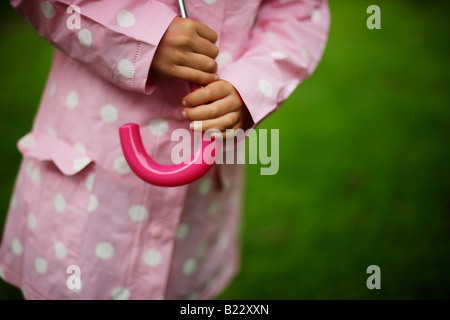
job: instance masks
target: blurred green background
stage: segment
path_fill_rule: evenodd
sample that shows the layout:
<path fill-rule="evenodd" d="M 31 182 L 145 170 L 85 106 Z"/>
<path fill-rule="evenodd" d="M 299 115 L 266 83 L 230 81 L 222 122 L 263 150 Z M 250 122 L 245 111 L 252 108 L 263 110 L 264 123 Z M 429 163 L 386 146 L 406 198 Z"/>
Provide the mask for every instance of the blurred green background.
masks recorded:
<path fill-rule="evenodd" d="M 242 271 L 219 299 L 450 299 L 450 173 L 449 169 L 450 107 L 450 3 L 446 1 L 330 1 L 332 22 L 329 39 L 323 59 L 313 76 L 302 84 L 278 111 L 265 120 L 260 128 L 280 128 L 280 169 L 278 175 L 262 177 L 259 173 L 260 165 L 248 165 L 242 232 Z M 0 6 L 0 59 L 2 74 L 0 78 L 0 146 L 2 153 L 0 160 L 0 224 L 2 228 L 21 157 L 16 148 L 16 141 L 30 130 L 50 66 L 51 48 L 4 1 Z M 381 7 L 381 30 L 368 30 L 366 8 L 373 3 Z M 381 270 L 381 290 L 369 290 L 366 286 L 368 265 L 378 265 Z M 0 299 L 21 299 L 21 292 L 0 280 Z"/>

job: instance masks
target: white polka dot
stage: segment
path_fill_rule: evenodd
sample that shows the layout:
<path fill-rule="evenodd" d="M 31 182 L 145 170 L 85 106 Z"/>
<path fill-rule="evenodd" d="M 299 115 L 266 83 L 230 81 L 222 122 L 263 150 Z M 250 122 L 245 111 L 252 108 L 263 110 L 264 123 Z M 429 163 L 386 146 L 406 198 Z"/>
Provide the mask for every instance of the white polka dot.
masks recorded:
<path fill-rule="evenodd" d="M 20 147 L 26 150 L 32 149 L 36 144 L 36 140 L 34 136 L 30 134 L 27 135 L 21 139 L 19 143 Z"/>
<path fill-rule="evenodd" d="M 189 232 L 189 226 L 185 223 L 183 223 L 179 225 L 176 231 L 176 235 L 175 235 L 177 239 L 181 240 L 187 237 L 187 236 Z"/>
<path fill-rule="evenodd" d="M 199 194 L 204 195 L 206 195 L 210 193 L 212 185 L 212 180 L 209 178 L 204 178 L 200 184 L 199 188 L 198 189 Z"/>
<path fill-rule="evenodd" d="M 15 209 L 17 205 L 17 198 L 14 194 L 11 199 L 11 200 L 10 204 L 11 208 Z"/>
<path fill-rule="evenodd" d="M 0 266 L 0 279 L 5 279 L 5 275 L 4 271 Z"/>
<path fill-rule="evenodd" d="M 294 92 L 298 85 L 297 83 L 293 83 L 291 84 L 287 87 L 287 91 L 289 95 L 293 92 Z"/>
<path fill-rule="evenodd" d="M 40 169 L 38 168 L 34 168 L 31 174 L 31 180 L 34 185 L 35 185 L 39 184 L 41 176 L 40 171 Z"/>
<path fill-rule="evenodd" d="M 80 153 L 85 154 L 87 153 L 87 149 L 83 143 L 81 142 L 76 142 L 74 145 L 74 149 L 75 149 L 80 152 Z"/>
<path fill-rule="evenodd" d="M 22 288 L 21 290 L 22 296 L 23 294 L 24 299 L 27 299 L 27 293 L 25 288 Z"/>
<path fill-rule="evenodd" d="M 270 52 L 270 56 L 274 58 L 275 59 L 282 59 L 286 58 L 286 56 L 283 52 L 279 51 L 275 51 L 271 53 Z"/>
<path fill-rule="evenodd" d="M 309 64 L 310 60 L 310 56 L 306 48 L 304 47 L 302 47 L 301 52 L 302 50 L 302 55 L 306 63 Z"/>
<path fill-rule="evenodd" d="M 79 98 L 77 92 L 73 91 L 71 91 L 68 95 L 66 101 L 66 107 L 70 109 L 73 109 L 77 107 L 79 100 Z"/>
<path fill-rule="evenodd" d="M 101 110 L 101 119 L 107 123 L 115 123 L 118 118 L 118 112 L 117 108 L 111 105 L 105 105 Z"/>
<path fill-rule="evenodd" d="M 158 250 L 154 249 L 151 249 L 146 251 L 143 257 L 144 262 L 149 266 L 154 267 L 160 264 L 162 260 L 162 256 L 160 252 Z"/>
<path fill-rule="evenodd" d="M 215 215 L 217 212 L 220 206 L 220 202 L 217 200 L 215 201 L 213 201 L 209 207 L 208 211 L 211 215 Z"/>
<path fill-rule="evenodd" d="M 100 242 L 96 245 L 95 252 L 97 256 L 98 257 L 102 259 L 110 259 L 114 254 L 114 248 L 112 244 L 108 242 Z"/>
<path fill-rule="evenodd" d="M 272 85 L 269 81 L 262 79 L 260 81 L 259 79 L 258 85 L 260 90 L 265 97 L 271 97 L 273 93 L 273 89 Z"/>
<path fill-rule="evenodd" d="M 93 212 L 98 209 L 99 203 L 98 199 L 95 195 L 91 194 L 89 198 L 88 209 L 87 209 L 89 213 Z"/>
<path fill-rule="evenodd" d="M 213 4 L 218 0 L 205 0 L 203 1 L 207 4 Z"/>
<path fill-rule="evenodd" d="M 27 223 L 30 230 L 35 230 L 37 222 L 36 217 L 33 213 L 30 212 L 27 217 Z"/>
<path fill-rule="evenodd" d="M 16 238 L 12 241 L 11 247 L 14 254 L 19 256 L 21 255 L 23 251 L 23 247 L 20 241 Z"/>
<path fill-rule="evenodd" d="M 94 183 L 95 179 L 95 175 L 94 173 L 90 173 L 86 179 L 86 188 L 91 191 L 93 190 Z"/>
<path fill-rule="evenodd" d="M 130 293 L 128 289 L 121 287 L 117 287 L 113 289 L 111 295 L 113 300 L 129 300 L 130 296 Z"/>
<path fill-rule="evenodd" d="M 66 247 L 61 241 L 57 241 L 54 245 L 54 250 L 55 254 L 58 259 L 65 259 L 67 255 L 67 251 Z"/>
<path fill-rule="evenodd" d="M 66 202 L 64 198 L 61 194 L 57 194 L 54 199 L 54 206 L 55 210 L 59 213 L 61 213 L 65 210 L 66 206 Z"/>
<path fill-rule="evenodd" d="M 81 170 L 87 166 L 91 161 L 92 160 L 88 157 L 81 157 L 83 158 L 78 158 L 74 159 L 73 163 L 73 167 L 77 172 Z"/>
<path fill-rule="evenodd" d="M 203 242 L 199 244 L 197 248 L 196 254 L 199 258 L 203 257 L 206 252 L 207 247 L 206 243 L 203 243 Z"/>
<path fill-rule="evenodd" d="M 89 29 L 83 29 L 78 32 L 78 39 L 82 46 L 88 48 L 91 46 L 92 42 L 92 35 Z"/>
<path fill-rule="evenodd" d="M 135 23 L 135 18 L 132 13 L 126 10 L 121 10 L 117 15 L 117 21 L 120 26 L 125 27 L 130 27 L 134 25 Z"/>
<path fill-rule="evenodd" d="M 132 220 L 136 222 L 144 221 L 147 217 L 148 216 L 148 212 L 146 208 L 144 206 L 140 205 L 133 205 L 129 210 L 129 215 L 131 219 Z"/>
<path fill-rule="evenodd" d="M 54 97 L 56 93 L 57 86 L 55 82 L 52 82 L 49 88 L 49 95 L 50 97 Z"/>
<path fill-rule="evenodd" d="M 229 236 L 228 234 L 223 232 L 219 235 L 217 244 L 220 249 L 226 249 L 228 247 L 229 241 Z"/>
<path fill-rule="evenodd" d="M 254 26 L 256 20 L 257 14 L 255 13 L 253 13 L 250 18 L 250 26 Z"/>
<path fill-rule="evenodd" d="M 167 121 L 166 121 L 163 119 L 156 119 L 152 121 L 149 126 L 150 132 L 155 136 L 161 136 L 167 133 L 169 127 Z"/>
<path fill-rule="evenodd" d="M 47 131 L 47 134 L 53 137 L 57 137 L 57 133 L 55 129 L 51 127 L 48 127 L 46 131 Z"/>
<path fill-rule="evenodd" d="M 316 9 L 314 9 L 311 14 L 311 20 L 314 22 L 320 22 L 322 17 L 320 11 Z"/>
<path fill-rule="evenodd" d="M 120 174 L 126 174 L 131 172 L 131 170 L 124 156 L 118 156 L 114 161 L 114 169 Z"/>
<path fill-rule="evenodd" d="M 218 68 L 222 68 L 226 66 L 227 65 L 232 62 L 232 58 L 231 54 L 230 54 L 226 52 L 222 52 L 217 56 L 216 61 L 218 65 Z"/>
<path fill-rule="evenodd" d="M 185 261 L 182 268 L 182 272 L 186 275 L 188 275 L 192 274 L 195 270 L 197 266 L 197 263 L 195 259 L 189 259 Z"/>
<path fill-rule="evenodd" d="M 133 77 L 134 73 L 134 67 L 131 61 L 127 59 L 123 59 L 119 61 L 118 66 L 118 70 L 121 75 L 125 77 L 130 79 Z"/>
<path fill-rule="evenodd" d="M 40 257 L 35 259 L 35 267 L 36 271 L 40 274 L 44 274 L 46 273 L 48 268 L 46 260 L 43 258 Z"/>
<path fill-rule="evenodd" d="M 54 8 L 50 2 L 46 1 L 42 1 L 40 4 L 41 10 L 43 14 L 46 18 L 51 19 L 55 16 L 56 12 Z"/>
<path fill-rule="evenodd" d="M 198 300 L 199 297 L 199 293 L 196 291 L 193 292 L 189 295 L 187 299 L 190 300 Z"/>
<path fill-rule="evenodd" d="M 33 161 L 30 160 L 26 165 L 26 170 L 25 168 L 26 174 L 29 177 L 31 177 L 32 172 L 34 164 Z"/>

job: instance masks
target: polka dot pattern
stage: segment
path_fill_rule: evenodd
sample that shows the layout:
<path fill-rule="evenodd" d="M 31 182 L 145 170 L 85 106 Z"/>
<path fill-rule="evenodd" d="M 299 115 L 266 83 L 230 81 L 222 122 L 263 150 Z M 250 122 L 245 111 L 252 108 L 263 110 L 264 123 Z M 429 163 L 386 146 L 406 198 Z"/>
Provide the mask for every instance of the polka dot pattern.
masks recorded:
<path fill-rule="evenodd" d="M 61 241 L 57 241 L 54 245 L 54 249 L 55 255 L 58 259 L 65 259 L 67 255 L 67 250 L 65 245 Z"/>
<path fill-rule="evenodd" d="M 46 18 L 48 19 L 52 19 L 56 14 L 56 12 L 54 8 L 50 2 L 46 1 L 42 1 L 40 4 L 41 11 Z"/>
<path fill-rule="evenodd" d="M 226 52 L 222 52 L 217 56 L 216 61 L 218 65 L 218 68 L 222 68 L 231 63 L 233 59 L 231 55 L 232 54 L 230 54 Z"/>
<path fill-rule="evenodd" d="M 30 230 L 35 230 L 37 224 L 37 220 L 35 215 L 34 214 L 30 212 L 27 217 L 27 224 Z"/>
<path fill-rule="evenodd" d="M 133 14 L 127 10 L 121 10 L 117 15 L 117 23 L 122 27 L 128 28 L 126 27 L 131 27 L 135 24 L 136 20 Z"/>
<path fill-rule="evenodd" d="M 87 153 L 87 149 L 85 145 L 81 142 L 77 142 L 74 144 L 74 148 L 81 153 L 85 154 Z"/>
<path fill-rule="evenodd" d="M 98 258 L 105 260 L 112 258 L 112 257 L 114 254 L 114 248 L 112 244 L 108 242 L 100 242 L 96 245 L 95 249 L 95 253 Z"/>
<path fill-rule="evenodd" d="M 216 0 L 205 0 L 203 1 L 207 4 L 213 4 L 218 1 Z"/>
<path fill-rule="evenodd" d="M 33 185 L 38 185 L 40 181 L 41 177 L 40 169 L 38 168 L 34 168 L 31 173 L 31 181 Z"/>
<path fill-rule="evenodd" d="M 79 99 L 78 95 L 76 91 L 71 91 L 68 95 L 66 101 L 66 106 L 67 108 L 72 110 L 76 108 L 78 104 L 79 100 Z"/>
<path fill-rule="evenodd" d="M 129 210 L 129 215 L 132 221 L 136 222 L 140 222 L 146 220 L 148 216 L 148 212 L 146 208 L 144 206 L 140 205 L 133 205 Z"/>
<path fill-rule="evenodd" d="M 123 59 L 119 61 L 118 66 L 118 70 L 120 74 L 126 78 L 130 79 L 133 78 L 134 74 L 134 66 L 130 60 L 126 59 Z"/>
<path fill-rule="evenodd" d="M 113 289 L 111 293 L 111 296 L 113 300 L 129 300 L 130 296 L 130 292 L 128 289 L 121 287 L 117 287 Z"/>
<path fill-rule="evenodd" d="M 39 257 L 35 259 L 35 267 L 36 271 L 40 274 L 43 275 L 47 273 L 48 266 L 46 260 L 43 258 Z"/>
<path fill-rule="evenodd" d="M 176 238 L 179 240 L 185 239 L 187 236 L 189 232 L 189 226 L 185 223 L 183 223 L 179 225 L 176 232 Z"/>
<path fill-rule="evenodd" d="M 16 238 L 12 240 L 11 247 L 12 251 L 15 255 L 19 256 L 21 255 L 23 251 L 23 247 L 21 242 Z"/>
<path fill-rule="evenodd" d="M 94 183 L 95 179 L 95 175 L 94 173 L 90 173 L 86 179 L 86 188 L 91 191 L 93 190 Z"/>
<path fill-rule="evenodd" d="M 162 136 L 167 133 L 169 126 L 166 120 L 162 119 L 155 119 L 150 123 L 149 127 L 151 134 L 157 137 Z"/>
<path fill-rule="evenodd" d="M 197 263 L 195 259 L 188 259 L 183 263 L 182 270 L 183 274 L 188 275 L 189 275 L 193 274 L 196 269 L 197 265 Z"/>
<path fill-rule="evenodd" d="M 144 254 L 143 259 L 145 263 L 146 264 L 151 267 L 155 267 L 159 265 L 160 264 L 162 260 L 162 256 L 160 252 L 158 250 L 154 249 L 148 249 Z"/>
<path fill-rule="evenodd" d="M 19 143 L 20 147 L 26 150 L 32 149 L 36 144 L 36 140 L 34 136 L 30 134 L 21 139 Z"/>
<path fill-rule="evenodd" d="M 131 172 L 131 170 L 124 156 L 119 156 L 114 160 L 114 164 L 113 164 L 115 171 L 119 173 L 120 174 L 127 174 Z"/>
<path fill-rule="evenodd" d="M 268 81 L 264 79 L 260 79 L 258 83 L 258 86 L 262 94 L 266 97 L 271 97 L 273 93 L 273 89 L 272 84 Z"/>
<path fill-rule="evenodd" d="M 212 186 L 212 182 L 211 178 L 207 177 L 209 178 L 204 178 L 200 184 L 198 191 L 200 195 L 207 195 L 210 193 Z"/>
<path fill-rule="evenodd" d="M 89 48 L 92 44 L 92 35 L 89 29 L 83 29 L 78 32 L 78 39 L 81 45 L 87 48 Z"/>
<path fill-rule="evenodd" d="M 52 82 L 49 88 L 49 95 L 50 97 L 54 97 L 56 93 L 57 86 L 55 82 Z"/>
<path fill-rule="evenodd" d="M 88 207 L 88 212 L 91 213 L 97 210 L 99 203 L 98 199 L 95 195 L 91 194 L 89 198 Z"/>
<path fill-rule="evenodd" d="M 65 199 L 61 194 L 57 194 L 54 199 L 54 207 L 57 212 L 60 213 L 64 212 L 66 207 L 66 203 Z"/>
<path fill-rule="evenodd" d="M 112 105 L 105 105 L 101 110 L 101 117 L 104 122 L 109 123 L 113 123 L 117 121 L 118 117 L 118 112 L 117 108 Z"/>
<path fill-rule="evenodd" d="M 83 158 L 78 158 L 74 159 L 73 166 L 75 171 L 79 171 L 86 167 L 91 161 L 92 160 L 88 157 L 81 157 Z"/>

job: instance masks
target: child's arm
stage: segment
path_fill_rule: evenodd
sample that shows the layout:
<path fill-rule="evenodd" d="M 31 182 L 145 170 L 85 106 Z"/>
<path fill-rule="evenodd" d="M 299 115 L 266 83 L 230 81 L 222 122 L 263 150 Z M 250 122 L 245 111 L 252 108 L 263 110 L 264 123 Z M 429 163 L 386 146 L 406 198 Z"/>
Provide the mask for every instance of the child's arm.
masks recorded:
<path fill-rule="evenodd" d="M 213 128 L 222 130 L 236 128 L 242 125 L 245 112 L 249 112 L 244 130 L 255 125 L 272 112 L 289 96 L 299 83 L 312 73 L 320 60 L 327 39 L 329 24 L 329 14 L 326 0 L 299 0 L 291 1 L 267 0 L 261 5 L 247 50 L 219 72 L 221 78 L 226 81 L 215 82 L 195 92 L 188 95 L 185 99 L 189 108 L 184 109 L 188 119 L 194 121 L 202 121 L 202 130 Z M 207 100 L 214 100 L 209 105 Z"/>
<path fill-rule="evenodd" d="M 85 66 L 91 71 L 110 82 L 126 90 L 148 94 L 152 93 L 154 87 L 150 85 L 149 76 L 149 70 L 159 42 L 173 20 L 178 14 L 161 2 L 153 0 L 117 0 L 112 1 L 88 0 L 50 0 L 46 1 L 28 0 L 11 0 L 11 4 L 32 26 L 38 34 L 58 49 Z M 76 5 L 80 10 L 80 29 L 70 28 L 76 13 L 70 5 Z"/>

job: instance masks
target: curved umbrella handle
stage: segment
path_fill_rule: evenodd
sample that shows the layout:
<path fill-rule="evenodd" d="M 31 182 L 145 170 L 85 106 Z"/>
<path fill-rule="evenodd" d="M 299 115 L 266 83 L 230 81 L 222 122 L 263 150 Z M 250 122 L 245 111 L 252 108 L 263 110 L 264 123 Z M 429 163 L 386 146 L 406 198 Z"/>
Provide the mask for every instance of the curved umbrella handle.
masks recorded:
<path fill-rule="evenodd" d="M 125 158 L 131 169 L 139 178 L 153 185 L 169 187 L 178 186 L 190 183 L 198 179 L 208 172 L 213 165 L 217 155 L 217 150 L 215 147 L 212 153 L 204 152 L 206 147 L 212 143 L 216 143 L 213 141 L 205 140 L 203 133 L 199 145 L 189 160 L 176 165 L 161 165 L 152 160 L 145 150 L 143 145 L 139 125 L 132 123 L 128 123 L 119 128 L 120 139 L 122 148 Z"/>

